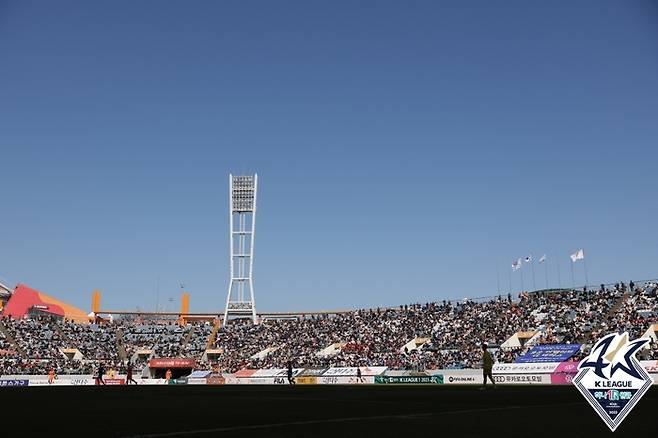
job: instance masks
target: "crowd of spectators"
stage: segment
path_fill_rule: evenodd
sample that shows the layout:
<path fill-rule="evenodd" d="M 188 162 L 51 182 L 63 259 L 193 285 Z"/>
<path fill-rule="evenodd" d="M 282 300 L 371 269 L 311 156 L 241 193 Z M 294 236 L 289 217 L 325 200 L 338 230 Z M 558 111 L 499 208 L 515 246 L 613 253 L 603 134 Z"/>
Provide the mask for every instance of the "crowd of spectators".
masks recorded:
<path fill-rule="evenodd" d="M 118 361 L 117 338 L 116 326 L 113 324 L 104 325 L 100 324 L 94 324 L 84 325 L 67 322 L 60 325 L 63 335 L 70 341 L 66 342 L 68 346 L 78 348 L 84 357 L 91 360 Z"/>
<path fill-rule="evenodd" d="M 82 325 L 55 319 L 2 319 L 1 323 L 16 345 L 11 344 L 0 330 L 1 372 L 38 373 L 52 366 L 71 374 L 92 369 L 101 361 L 108 366 L 118 367 L 130 359 L 138 370 L 151 357 L 196 358 L 200 367 L 212 367 L 222 372 L 234 372 L 243 368 L 285 368 L 289 360 L 299 367 L 357 366 L 386 366 L 393 369 L 471 368 L 480 366 L 482 342 L 489 343 L 499 362 L 511 362 L 534 345 L 542 343 L 575 343 L 585 345 L 580 356 L 599 334 L 612 331 L 628 331 L 632 338 L 642 336 L 653 322 L 658 322 L 658 285 L 650 282 L 641 286 L 620 284 L 593 291 L 564 290 L 551 292 L 523 293 L 515 300 L 510 296 L 477 302 L 472 300 L 408 305 L 395 308 L 362 310 L 328 315 L 268 320 L 256 325 L 244 320 L 232 321 L 219 329 L 213 339 L 213 322 L 204 322 L 181 325 L 172 320 L 165 321 L 123 320 Z M 531 334 L 523 343 L 505 345 L 511 336 L 520 331 Z M 652 342 L 651 348 L 642 352 L 641 358 L 658 358 L 658 343 Z M 78 349 L 83 359 L 67 359 L 62 349 Z M 208 361 L 205 354 L 207 346 L 221 352 Z M 139 349 L 148 352 L 138 357 Z"/>
<path fill-rule="evenodd" d="M 611 320 L 604 325 L 604 331 L 628 332 L 631 339 L 637 338 L 643 335 L 651 323 L 658 322 L 658 284 L 652 282 L 642 288 L 636 287 L 629 292 L 630 296 L 623 303 L 619 310 L 616 312 Z"/>
<path fill-rule="evenodd" d="M 242 368 L 283 368 L 289 360 L 302 367 L 353 366 L 386 366 L 399 369 L 467 368 L 480 366 L 482 342 L 496 348 L 497 361 L 510 362 L 536 344 L 547 343 L 582 344 L 584 348 L 576 356 L 583 357 L 587 348 L 600 333 L 618 329 L 609 325 L 611 320 L 628 320 L 621 316 L 615 316 L 617 311 L 633 312 L 634 319 L 626 324 L 634 326 L 633 336 L 640 336 L 647 330 L 651 321 L 658 321 L 658 301 L 653 283 L 637 287 L 620 284 L 592 291 L 587 289 L 523 294 L 515 302 L 509 297 L 480 302 L 468 300 L 455 303 L 448 302 L 406 306 L 394 309 L 360 310 L 340 315 L 313 317 L 304 319 L 271 321 L 259 326 L 236 324 L 225 327 L 219 332 L 215 343 L 224 353 L 215 364 L 223 371 L 232 372 Z M 504 346 L 505 341 L 518 331 L 536 333 L 525 345 Z M 321 350 L 333 344 L 345 345 L 328 355 L 323 355 Z M 658 347 L 652 346 L 653 350 L 643 351 L 644 357 L 658 357 Z M 404 346 L 415 338 L 424 338 L 420 345 Z M 629 290 L 634 290 L 641 298 L 627 299 Z"/>
<path fill-rule="evenodd" d="M 181 344 L 184 338 L 190 331 L 190 326 L 181 326 L 172 321 L 164 323 L 155 323 L 133 324 L 123 326 L 124 340 L 127 355 L 130 357 L 138 350 L 153 350 L 157 357 L 178 357 L 180 352 Z"/>
<path fill-rule="evenodd" d="M 14 340 L 19 348 L 28 358 L 37 360 L 44 359 L 53 359 L 62 357 L 60 349 L 67 348 L 60 331 L 57 328 L 57 323 L 49 318 L 22 319 L 18 320 L 8 319 L 3 319 L 3 323 L 8 333 Z M 19 352 L 15 351 L 13 355 L 14 358 L 19 357 Z"/>
<path fill-rule="evenodd" d="M 56 373 L 62 375 L 66 374 L 73 375 L 92 374 L 97 367 L 97 363 L 94 361 L 68 360 L 63 358 L 54 359 L 54 358 L 42 360 L 28 359 L 7 359 L 0 361 L 0 376 L 5 375 L 46 375 L 51 369 L 56 370 Z"/>
<path fill-rule="evenodd" d="M 5 332 L 0 331 L 0 351 L 2 355 L 8 354 L 12 351 L 14 347 L 13 346 L 6 337 L 7 336 L 3 333 Z"/>

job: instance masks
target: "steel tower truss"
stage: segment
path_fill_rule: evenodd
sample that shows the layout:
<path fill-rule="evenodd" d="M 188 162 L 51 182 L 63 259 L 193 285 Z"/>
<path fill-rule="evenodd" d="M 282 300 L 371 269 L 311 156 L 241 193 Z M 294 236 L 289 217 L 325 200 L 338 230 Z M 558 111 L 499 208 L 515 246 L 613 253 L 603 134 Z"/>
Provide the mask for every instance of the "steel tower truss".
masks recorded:
<path fill-rule="evenodd" d="M 257 175 L 250 176 L 237 176 L 229 175 L 230 229 L 229 235 L 230 239 L 230 279 L 227 296 L 224 317 L 224 325 L 228 322 L 230 317 L 250 316 L 255 324 L 257 320 L 253 284 L 253 265 L 255 230 L 257 187 Z"/>

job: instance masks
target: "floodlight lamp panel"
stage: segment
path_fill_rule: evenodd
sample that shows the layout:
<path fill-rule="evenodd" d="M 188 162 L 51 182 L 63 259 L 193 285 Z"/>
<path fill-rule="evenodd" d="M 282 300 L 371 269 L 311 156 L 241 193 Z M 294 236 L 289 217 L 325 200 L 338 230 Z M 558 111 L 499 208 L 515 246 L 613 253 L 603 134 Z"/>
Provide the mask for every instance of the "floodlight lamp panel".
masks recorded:
<path fill-rule="evenodd" d="M 234 212 L 249 212 L 254 211 L 255 185 L 255 181 L 254 176 L 232 176 L 232 208 Z"/>

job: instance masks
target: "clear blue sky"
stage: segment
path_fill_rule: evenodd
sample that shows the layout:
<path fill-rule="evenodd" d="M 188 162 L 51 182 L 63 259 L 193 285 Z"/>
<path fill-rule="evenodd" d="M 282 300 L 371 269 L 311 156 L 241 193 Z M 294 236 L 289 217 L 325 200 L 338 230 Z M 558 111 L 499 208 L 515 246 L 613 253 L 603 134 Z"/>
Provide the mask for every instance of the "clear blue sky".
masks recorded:
<path fill-rule="evenodd" d="M 490 295 L 497 293 L 496 265 L 500 265 L 501 289 L 507 293 L 511 260 L 528 254 L 549 256 L 550 285 L 557 285 L 556 259 L 560 261 L 562 284 L 571 284 L 568 254 L 583 246 L 591 283 L 658 277 L 658 7 L 651 1 L 502 2 L 374 1 L 169 1 L 0 1 L 0 276 L 11 282 L 22 282 L 88 309 L 92 288 L 102 289 L 104 308 L 153 309 L 160 276 L 160 306 L 178 307 L 179 282 L 188 285 L 193 311 L 221 310 L 228 281 L 227 173 L 259 172 L 260 184 L 255 266 L 256 295 L 258 310 L 336 309 Z M 538 287 L 545 284 L 543 267 L 535 266 Z M 576 265 L 576 283 L 584 282 L 582 264 Z M 530 270 L 525 266 L 525 287 L 533 284 Z"/>

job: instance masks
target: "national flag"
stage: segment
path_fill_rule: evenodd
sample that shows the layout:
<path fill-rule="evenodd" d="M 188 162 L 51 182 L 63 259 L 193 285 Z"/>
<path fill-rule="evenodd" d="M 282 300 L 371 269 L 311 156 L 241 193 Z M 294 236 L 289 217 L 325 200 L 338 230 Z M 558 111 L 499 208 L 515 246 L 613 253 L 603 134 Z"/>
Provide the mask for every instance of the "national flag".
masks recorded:
<path fill-rule="evenodd" d="M 517 259 L 519 260 L 513 261 L 512 266 L 512 270 L 515 271 L 521 268 L 522 260 L 521 258 Z"/>
<path fill-rule="evenodd" d="M 574 264 L 577 260 L 581 260 L 584 259 L 584 251 L 583 249 L 579 249 L 577 252 L 569 256 Z"/>
<path fill-rule="evenodd" d="M 540 263 L 544 263 L 545 262 L 547 257 L 546 258 L 546 254 L 544 254 L 539 260 L 538 262 Z"/>
<path fill-rule="evenodd" d="M 528 263 L 532 262 L 532 255 L 530 255 L 525 258 L 525 262 Z"/>

